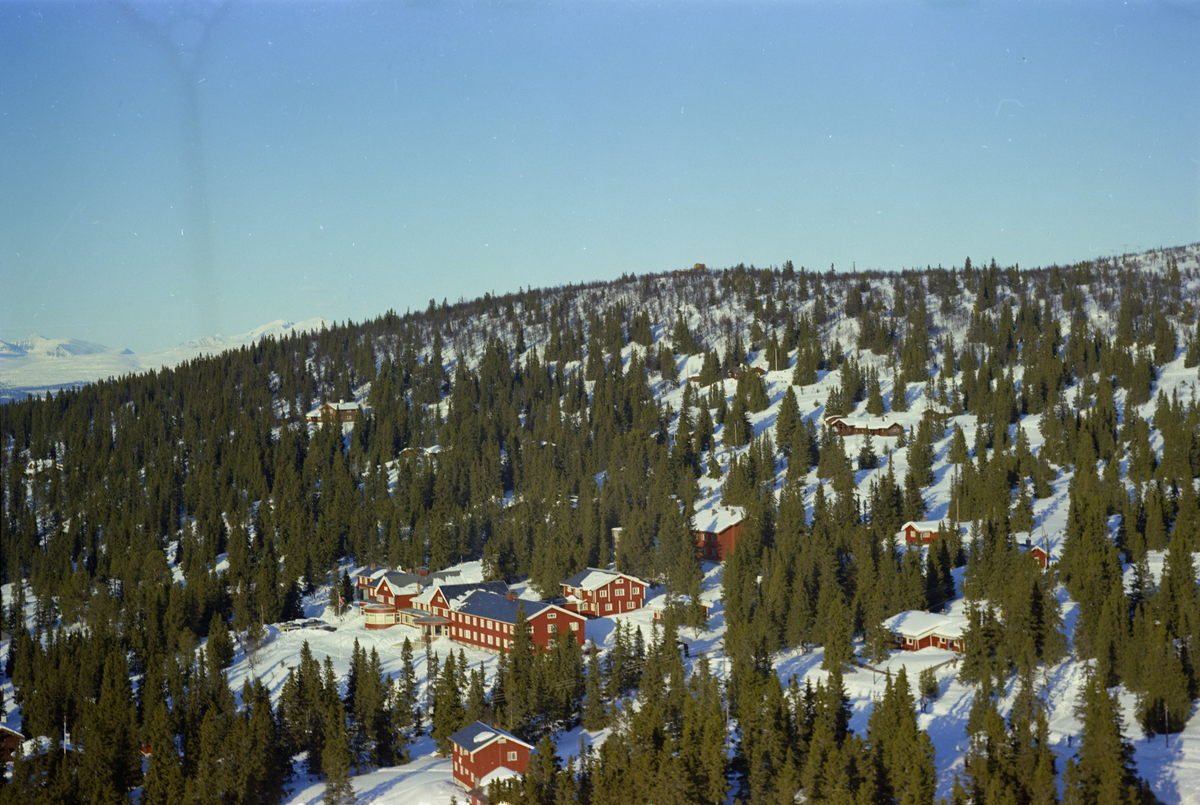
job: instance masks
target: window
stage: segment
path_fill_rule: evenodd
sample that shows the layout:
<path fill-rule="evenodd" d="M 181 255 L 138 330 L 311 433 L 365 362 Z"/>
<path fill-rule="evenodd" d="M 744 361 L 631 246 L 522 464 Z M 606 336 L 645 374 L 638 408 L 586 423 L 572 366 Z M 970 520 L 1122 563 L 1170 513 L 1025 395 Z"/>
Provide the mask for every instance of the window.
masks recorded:
<path fill-rule="evenodd" d="M 631 601 L 627 603 L 627 610 L 631 610 L 635 609 L 636 604 L 632 601 Z"/>
<path fill-rule="evenodd" d="M 624 596 L 626 592 L 624 588 L 617 588 L 615 591 L 615 595 L 621 597 L 619 596 Z"/>
<path fill-rule="evenodd" d="M 611 611 L 612 609 L 612 604 L 610 603 L 606 603 L 605 606 L 605 611 Z"/>
<path fill-rule="evenodd" d="M 599 597 L 603 598 L 607 598 L 608 596 L 608 591 L 606 590 L 601 590 L 599 593 Z"/>
<path fill-rule="evenodd" d="M 573 622 L 570 624 L 570 628 L 573 632 L 578 630 L 578 622 Z"/>
<path fill-rule="evenodd" d="M 555 619 L 557 614 L 557 613 L 552 611 L 547 614 L 547 618 L 550 619 Z"/>
<path fill-rule="evenodd" d="M 509 762 L 513 762 L 517 761 L 517 751 L 509 751 L 507 757 Z"/>

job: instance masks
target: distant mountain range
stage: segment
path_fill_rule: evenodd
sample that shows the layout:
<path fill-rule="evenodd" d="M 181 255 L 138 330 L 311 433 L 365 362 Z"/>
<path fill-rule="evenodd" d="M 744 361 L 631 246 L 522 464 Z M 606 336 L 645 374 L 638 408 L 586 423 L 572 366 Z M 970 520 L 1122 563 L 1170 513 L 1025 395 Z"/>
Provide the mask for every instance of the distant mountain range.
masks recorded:
<path fill-rule="evenodd" d="M 80 386 L 106 378 L 170 367 L 206 354 L 215 354 L 251 344 L 266 336 L 285 336 L 295 332 L 317 331 L 332 325 L 319 317 L 298 322 L 279 320 L 260 326 L 242 334 L 230 336 L 216 335 L 189 340 L 173 347 L 141 353 L 113 349 L 106 346 L 76 339 L 49 339 L 36 334 L 16 342 L 0 341 L 0 403 L 24 398 L 28 395 Z"/>

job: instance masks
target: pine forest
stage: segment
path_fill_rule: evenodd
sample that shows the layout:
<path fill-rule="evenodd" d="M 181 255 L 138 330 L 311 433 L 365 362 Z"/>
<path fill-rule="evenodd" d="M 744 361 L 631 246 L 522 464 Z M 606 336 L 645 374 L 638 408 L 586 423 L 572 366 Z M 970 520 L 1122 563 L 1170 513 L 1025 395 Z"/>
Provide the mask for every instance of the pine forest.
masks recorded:
<path fill-rule="evenodd" d="M 363 781 L 386 770 L 440 773 L 442 801 L 471 802 L 472 793 L 450 781 L 459 731 L 478 721 L 533 747 L 523 774 L 499 775 L 474 791 L 481 801 L 536 804 L 873 803 L 996 805 L 1185 802 L 1200 786 L 1198 700 L 1200 501 L 1200 244 L 1031 270 L 964 258 L 963 265 L 888 272 L 736 265 L 501 293 L 275 339 L 163 369 L 0 406 L 3 724 L 20 737 L 0 789 L 0 803 L 253 803 L 374 801 Z M 358 579 L 385 569 L 508 584 L 519 606 L 506 650 L 490 651 L 404 625 L 366 629 Z M 563 605 L 564 582 L 593 567 L 646 582 L 646 605 L 625 615 L 600 615 L 539 642 L 534 616 L 543 601 Z M 706 552 L 704 521 L 737 520 L 736 539 L 718 559 Z M 951 641 L 910 652 L 905 623 L 949 629 Z M 355 411 L 352 422 L 308 420 L 325 402 Z M 905 540 L 909 525 L 936 536 Z"/>

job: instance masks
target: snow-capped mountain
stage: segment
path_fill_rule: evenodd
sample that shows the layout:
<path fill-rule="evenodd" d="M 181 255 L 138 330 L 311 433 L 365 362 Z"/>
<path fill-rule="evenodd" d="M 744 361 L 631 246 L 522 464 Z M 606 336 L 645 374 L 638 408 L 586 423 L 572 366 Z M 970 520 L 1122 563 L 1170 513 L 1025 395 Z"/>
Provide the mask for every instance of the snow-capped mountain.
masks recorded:
<path fill-rule="evenodd" d="M 36 334 L 16 342 L 0 341 L 0 403 L 23 398 L 28 394 L 42 394 L 127 374 L 172 367 L 205 354 L 214 354 L 252 344 L 267 336 L 284 337 L 294 332 L 316 331 L 330 326 L 329 322 L 319 317 L 298 322 L 277 320 L 238 335 L 226 336 L 220 334 L 193 339 L 172 347 L 141 353 L 134 353 L 76 339 L 49 339 Z"/>

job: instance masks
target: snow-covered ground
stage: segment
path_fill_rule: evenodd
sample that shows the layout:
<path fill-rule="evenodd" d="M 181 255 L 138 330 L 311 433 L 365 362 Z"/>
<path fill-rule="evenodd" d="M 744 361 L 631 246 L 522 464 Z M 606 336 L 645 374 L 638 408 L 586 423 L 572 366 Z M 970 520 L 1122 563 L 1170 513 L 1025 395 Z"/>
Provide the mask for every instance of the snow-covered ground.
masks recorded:
<path fill-rule="evenodd" d="M 319 662 L 329 655 L 340 678 L 345 679 L 354 641 L 378 651 L 385 673 L 398 674 L 402 639 L 415 634 L 400 626 L 381 631 L 367 631 L 357 612 L 337 620 L 327 609 L 327 590 L 304 601 L 306 614 L 338 626 L 336 633 L 311 630 L 283 633 L 273 626 L 252 670 L 246 657 L 239 653 L 230 670 L 231 689 L 238 692 L 247 675 L 258 673 L 276 698 L 306 639 Z M 948 796 L 967 745 L 965 727 L 975 689 L 956 681 L 957 668 L 949 652 L 928 649 L 920 652 L 893 652 L 885 668 L 907 667 L 913 685 L 921 669 L 934 666 L 940 694 L 918 718 L 937 751 L 938 796 Z M 1124 719 L 1124 734 L 1131 741 L 1138 770 L 1164 803 L 1200 803 L 1200 721 L 1192 717 L 1182 734 L 1146 740 L 1136 724 L 1134 695 L 1118 688 Z M 448 804 L 453 796 L 463 802 L 463 792 L 451 782 L 450 761 L 430 756 L 434 748 L 426 737 L 412 747 L 413 762 L 401 768 L 378 770 L 355 778 L 355 789 L 363 802 Z M 1074 711 L 1085 676 L 1085 666 L 1072 657 L 1039 673 L 1040 693 L 1048 708 L 1051 741 L 1059 760 L 1059 775 L 1078 744 L 1081 725 Z M 701 652 L 708 656 L 715 674 L 726 674 L 722 643 L 725 633 L 720 566 L 705 564 L 703 599 L 713 605 L 707 629 L 684 629 L 680 638 L 689 643 L 692 666 Z M 51 373 L 65 361 L 122 360 L 116 353 L 88 351 L 85 344 L 76 355 L 31 358 L 0 351 L 0 385 L 62 384 L 64 375 Z M 923 491 L 928 520 L 949 519 L 953 471 L 946 458 L 954 424 L 962 428 L 968 445 L 975 444 L 975 416 L 958 416 L 948 423 L 945 437 L 934 445 L 935 482 Z M 1068 512 L 1069 472 L 1061 472 L 1049 497 L 1034 501 L 1035 543 L 1048 545 L 1052 559 L 1060 556 Z M 845 684 L 852 701 L 852 729 L 864 734 L 873 699 L 883 691 L 885 680 L 876 670 L 857 668 L 845 674 Z M 897 479 L 903 479 L 907 466 L 906 450 L 894 451 L 895 438 L 874 438 L 880 468 L 855 473 L 861 496 L 891 467 Z M 788 649 L 774 658 L 781 680 L 823 679 L 821 648 L 804 652 Z M 1183 366 L 1183 340 L 1175 360 L 1161 367 L 1155 390 L 1193 400 L 1199 375 Z M 841 383 L 837 373 L 823 373 L 816 384 L 794 388 L 801 414 L 820 423 L 830 389 Z M 779 407 L 792 376 L 789 370 L 765 375 L 771 407 L 749 417 L 756 434 L 773 431 Z M 887 415 L 911 429 L 920 421 L 923 410 L 933 404 L 918 382 L 905 389 L 910 411 Z M 721 481 L 701 476 L 698 519 L 719 520 Z M 603 742 L 608 732 L 589 733 L 577 728 L 555 737 L 560 758 L 578 754 L 581 737 L 588 744 Z M 471 667 L 482 666 L 491 679 L 497 665 L 495 655 L 443 641 L 433 647 L 441 655 L 450 648 L 463 653 Z M 743 314 L 731 301 L 709 311 L 691 310 L 689 324 L 695 332 L 726 315 L 736 319 Z M 616 618 L 589 620 L 585 635 L 604 649 L 612 645 Z M 294 781 L 290 803 L 313 803 L 321 799 L 323 782 L 301 778 Z M 864 367 L 878 367 L 883 399 L 891 400 L 893 375 L 886 360 L 864 352 L 859 357 Z M 822 332 L 827 349 L 837 337 L 845 347 L 853 346 L 856 332 L 852 321 L 842 318 Z M 684 388 L 657 381 L 651 386 L 659 403 L 680 410 Z M 653 628 L 651 608 L 615 616 L 641 629 L 649 641 Z M 966 323 L 940 320 L 939 339 L 949 332 L 960 347 L 965 343 Z M 1020 422 L 1034 453 L 1044 444 L 1035 416 Z M 1106 333 L 1113 325 L 1111 314 L 1089 302 L 1089 321 Z M 1059 587 L 1067 638 L 1071 637 L 1077 609 Z M 189 342 L 169 365 L 220 348 Z M 702 355 L 679 359 L 680 378 L 700 373 Z M 655 339 L 664 334 L 663 322 L 673 322 L 674 304 L 664 303 L 671 316 L 655 315 Z M 483 355 L 477 342 L 469 339 L 464 359 L 474 366 Z M 425 651 L 414 645 L 415 670 L 424 685 Z M 1194 270 L 1200 250 L 1190 246 L 1179 267 Z M 804 493 L 810 513 L 818 482 L 811 472 Z M 1157 581 L 1162 567 L 1162 554 L 1149 555 L 1150 575 Z M 546 341 L 532 325 L 525 332 L 534 350 Z M 716 457 L 724 470 L 737 452 L 719 448 Z M 1162 271 L 1162 255 L 1147 255 L 1142 266 Z M 999 707 L 1006 713 L 1016 692 L 1011 682 Z M 861 437 L 847 438 L 847 454 L 856 457 Z M 166 349 L 141 365 L 167 365 Z M 1148 420 L 1156 407 L 1153 398 L 1137 412 Z M 736 383 L 727 382 L 715 392 L 731 397 Z M 463 567 L 468 577 L 480 576 L 478 562 Z M 766 369 L 765 355 L 751 354 L 752 364 Z M 949 607 L 960 614 L 966 606 L 960 596 Z M 1116 392 L 1117 408 L 1125 409 L 1125 391 Z M 627 363 L 639 346 L 630 345 L 622 353 Z M 1078 387 L 1067 390 L 1068 404 L 1074 403 Z M 97 377 L 141 369 L 99 371 Z M 57 351 L 60 344 L 39 346 L 43 353 Z M 7 722 L 15 727 L 20 719 L 10 711 Z M 536 597 L 522 585 L 516 585 L 524 597 Z M 1155 433 L 1153 448 L 1162 450 L 1161 437 Z M 321 323 L 306 322 L 293 327 L 318 327 Z M 1186 292 L 1195 295 L 1195 281 Z"/>

